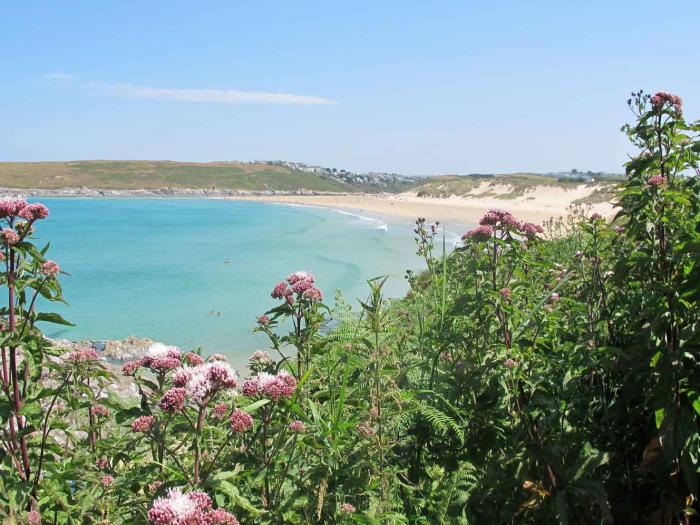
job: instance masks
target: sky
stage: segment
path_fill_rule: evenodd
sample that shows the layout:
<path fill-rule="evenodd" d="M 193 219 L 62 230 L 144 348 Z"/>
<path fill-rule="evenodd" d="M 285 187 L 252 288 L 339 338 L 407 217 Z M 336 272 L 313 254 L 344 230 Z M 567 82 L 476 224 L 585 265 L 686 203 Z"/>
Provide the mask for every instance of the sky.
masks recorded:
<path fill-rule="evenodd" d="M 632 90 L 667 90 L 684 97 L 686 118 L 700 118 L 700 52 L 697 45 L 700 10 L 699 0 L 516 1 L 480 0 L 451 2 L 379 1 L 327 2 L 101 0 L 9 1 L 0 2 L 0 162 L 91 159 L 163 159 L 189 161 L 246 160 L 291 160 L 358 171 L 387 171 L 410 175 L 563 171 L 571 169 L 620 172 L 630 149 L 619 127 L 632 118 L 625 103 Z"/>

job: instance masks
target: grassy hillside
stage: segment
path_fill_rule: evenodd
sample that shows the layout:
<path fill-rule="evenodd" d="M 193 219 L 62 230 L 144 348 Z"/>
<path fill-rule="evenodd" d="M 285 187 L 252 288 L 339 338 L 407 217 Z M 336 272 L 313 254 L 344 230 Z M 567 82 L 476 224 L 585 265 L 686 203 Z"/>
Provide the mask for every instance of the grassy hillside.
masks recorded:
<path fill-rule="evenodd" d="M 338 192 L 357 191 L 352 185 L 318 175 L 262 163 L 249 164 L 232 162 L 193 163 L 165 161 L 72 161 L 64 162 L 12 163 L 0 162 L 0 187 L 19 188 L 57 189 L 71 187 L 84 187 L 108 189 L 210 188 L 244 190 L 264 190 L 295 191 L 301 189 L 313 191 L 334 191 Z"/>
<path fill-rule="evenodd" d="M 545 186 L 552 186 L 567 189 L 573 189 L 584 183 L 597 189 L 589 196 L 598 202 L 608 201 L 614 194 L 614 188 L 619 181 L 613 179 L 593 182 L 583 182 L 577 179 L 559 178 L 544 175 L 523 173 L 513 173 L 515 174 L 491 175 L 473 175 L 459 176 L 455 175 L 431 177 L 412 189 L 420 196 L 433 197 L 465 196 L 469 195 L 476 196 L 500 198 L 506 200 L 522 196 L 525 192 Z M 509 187 L 504 192 L 504 186 Z"/>

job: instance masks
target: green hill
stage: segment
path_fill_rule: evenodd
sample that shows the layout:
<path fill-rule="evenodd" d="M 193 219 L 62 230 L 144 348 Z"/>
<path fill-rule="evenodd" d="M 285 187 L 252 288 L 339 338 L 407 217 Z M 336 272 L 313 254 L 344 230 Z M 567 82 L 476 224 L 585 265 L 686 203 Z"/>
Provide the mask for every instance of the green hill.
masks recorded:
<path fill-rule="evenodd" d="M 0 162 L 0 187 L 17 188 L 53 189 L 83 187 L 114 190 L 171 188 L 216 189 L 259 191 L 271 190 L 282 191 L 306 190 L 311 191 L 342 192 L 358 191 L 362 188 L 325 176 L 261 162 L 257 163 L 222 162 L 199 163 L 164 161 L 97 161 L 46 162 Z"/>

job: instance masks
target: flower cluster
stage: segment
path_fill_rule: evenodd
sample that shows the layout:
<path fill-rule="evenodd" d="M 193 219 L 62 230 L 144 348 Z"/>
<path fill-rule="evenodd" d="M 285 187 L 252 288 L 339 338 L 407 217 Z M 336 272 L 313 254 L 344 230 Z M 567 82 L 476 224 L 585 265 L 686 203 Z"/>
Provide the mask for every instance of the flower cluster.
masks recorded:
<path fill-rule="evenodd" d="M 185 494 L 179 489 L 170 489 L 166 492 L 166 497 L 156 498 L 148 512 L 148 521 L 153 525 L 238 525 L 239 523 L 235 516 L 222 509 L 212 509 L 212 502 L 210 497 L 203 492 L 195 491 Z"/>
<path fill-rule="evenodd" d="M 352 504 L 348 503 L 343 503 L 340 507 L 341 512 L 345 514 L 352 514 L 356 512 L 356 508 Z"/>
<path fill-rule="evenodd" d="M 92 407 L 91 408 L 91 412 L 93 416 L 98 417 L 108 417 L 109 415 L 109 410 L 107 407 L 98 404 Z"/>
<path fill-rule="evenodd" d="M 247 431 L 252 428 L 253 424 L 253 420 L 251 416 L 247 413 L 239 409 L 235 409 L 232 413 L 229 419 L 230 425 L 233 432 L 238 433 L 242 433 Z"/>
<path fill-rule="evenodd" d="M 49 214 L 48 208 L 42 204 L 29 204 L 23 199 L 0 199 L 0 218 L 6 218 L 11 219 L 18 217 L 25 219 L 31 222 L 38 220 L 47 218 Z"/>
<path fill-rule="evenodd" d="M 60 266 L 54 260 L 48 260 L 42 264 L 40 268 L 40 273 L 48 277 L 53 277 L 57 275 L 60 271 Z"/>
<path fill-rule="evenodd" d="M 183 357 L 186 363 L 191 366 L 197 366 L 203 364 L 204 362 L 203 358 L 200 355 L 193 352 L 187 352 Z"/>
<path fill-rule="evenodd" d="M 682 107 L 683 103 L 681 98 L 668 92 L 660 91 L 650 98 L 652 106 L 656 109 L 663 107 L 666 103 L 674 107 L 675 110 L 679 115 L 682 111 Z"/>
<path fill-rule="evenodd" d="M 274 359 L 265 351 L 255 351 L 249 358 L 249 369 L 255 374 L 262 372 L 271 372 L 274 370 L 276 363 Z"/>
<path fill-rule="evenodd" d="M 295 294 L 299 298 L 312 302 L 321 301 L 323 297 L 321 290 L 314 286 L 315 278 L 313 274 L 305 271 L 298 271 L 289 275 L 285 281 L 281 281 L 276 284 L 271 293 L 272 298 L 279 299 L 285 299 L 288 303 L 293 304 Z M 262 325 L 267 324 L 262 317 L 257 320 Z"/>
<path fill-rule="evenodd" d="M 296 433 L 302 433 L 306 431 L 306 426 L 304 422 L 300 420 L 295 420 L 290 423 L 288 428 L 291 432 Z"/>
<path fill-rule="evenodd" d="M 490 226 L 497 230 L 516 230 L 520 229 L 520 222 L 509 212 L 498 208 L 489 210 L 480 220 L 479 224 L 483 226 Z"/>
<path fill-rule="evenodd" d="M 520 224 L 520 231 L 529 239 L 534 239 L 539 234 L 543 234 L 544 230 L 542 226 L 529 222 L 525 222 Z"/>
<path fill-rule="evenodd" d="M 462 237 L 463 242 L 471 241 L 480 242 L 488 240 L 493 236 L 496 231 L 507 231 L 523 235 L 530 240 L 535 239 L 538 234 L 544 233 L 542 226 L 533 223 L 520 221 L 513 216 L 510 212 L 499 209 L 491 209 L 479 220 L 479 226 L 465 233 Z"/>
<path fill-rule="evenodd" d="M 221 420 L 225 418 L 228 411 L 229 411 L 229 407 L 225 404 L 217 404 L 213 409 L 211 414 L 214 419 Z"/>
<path fill-rule="evenodd" d="M 86 364 L 93 363 L 100 360 L 100 356 L 93 348 L 89 348 L 73 351 L 65 353 L 61 356 L 61 359 L 67 362 L 74 364 Z"/>
<path fill-rule="evenodd" d="M 368 421 L 363 421 L 357 426 L 357 430 L 360 435 L 361 436 L 367 439 L 369 439 L 375 435 L 375 432 L 371 425 Z"/>
<path fill-rule="evenodd" d="M 661 175 L 656 175 L 651 177 L 646 181 L 646 185 L 649 187 L 658 187 L 662 186 L 666 184 L 666 178 Z"/>
<path fill-rule="evenodd" d="M 141 367 L 141 360 L 132 360 L 134 361 L 129 361 L 125 363 L 122 367 L 122 374 L 125 376 L 133 376 L 137 370 Z"/>
<path fill-rule="evenodd" d="M 160 343 L 155 343 L 150 346 L 145 355 L 140 361 L 140 366 L 145 367 L 157 372 L 163 372 L 174 369 L 179 367 L 181 363 L 181 353 L 178 348 Z"/>
<path fill-rule="evenodd" d="M 213 396 L 221 390 L 233 388 L 237 385 L 237 375 L 235 371 L 227 361 L 211 361 L 192 367 L 182 367 L 176 370 L 173 376 L 173 386 L 184 388 L 188 399 L 194 403 L 202 406 L 206 405 Z"/>
<path fill-rule="evenodd" d="M 132 423 L 132 431 L 140 433 L 148 433 L 153 426 L 155 422 L 155 417 L 148 415 L 137 417 Z"/>
<path fill-rule="evenodd" d="M 20 237 L 14 229 L 10 228 L 4 228 L 0 233 L 0 237 L 3 243 L 9 246 L 13 246 L 19 243 Z"/>
<path fill-rule="evenodd" d="M 37 510 L 31 510 L 27 515 L 27 524 L 30 525 L 41 525 L 42 520 L 41 515 Z"/>
<path fill-rule="evenodd" d="M 185 407 L 186 393 L 185 388 L 177 387 L 171 389 L 164 393 L 159 403 L 161 409 L 167 412 L 179 412 Z"/>
<path fill-rule="evenodd" d="M 487 225 L 481 225 L 465 233 L 462 237 L 462 241 L 467 241 L 472 240 L 478 242 L 489 240 L 494 234 L 494 230 L 491 226 Z"/>
<path fill-rule="evenodd" d="M 244 382 L 241 390 L 243 394 L 248 397 L 253 397 L 260 396 L 269 398 L 270 400 L 277 401 L 291 397 L 296 389 L 297 382 L 293 375 L 283 370 L 275 375 L 263 372 Z"/>

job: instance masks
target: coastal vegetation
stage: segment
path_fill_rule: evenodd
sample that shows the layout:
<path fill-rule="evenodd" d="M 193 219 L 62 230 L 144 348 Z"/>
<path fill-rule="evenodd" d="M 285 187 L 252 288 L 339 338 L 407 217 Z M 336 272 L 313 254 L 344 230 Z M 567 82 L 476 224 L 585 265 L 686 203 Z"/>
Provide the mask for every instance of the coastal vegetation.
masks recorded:
<path fill-rule="evenodd" d="M 567 219 L 533 225 L 500 208 L 489 211 L 450 254 L 439 224 L 419 218 L 415 228 L 416 250 L 427 270 L 406 273 L 411 292 L 399 301 L 383 297 L 384 277 L 369 279 L 367 297 L 354 308 L 339 295 L 331 309 L 314 274 L 298 270 L 262 287 L 271 295 L 268 312 L 250 312 L 270 342 L 270 352 L 255 352 L 241 378 L 222 355 L 206 356 L 155 343 L 140 358 L 123 364 L 122 374 L 134 381 L 137 398 L 116 398 L 106 387 L 113 380 L 95 350 L 62 351 L 41 335 L 37 322 L 67 323 L 61 316 L 40 311 L 61 297 L 59 264 L 48 259 L 49 246 L 35 247 L 33 234 L 49 216 L 46 207 L 15 199 L 0 200 L 3 277 L 7 300 L 2 312 L 2 392 L 0 404 L 0 508 L 6 523 L 51 524 L 65 523 L 187 525 L 314 523 L 399 524 L 616 523 L 689 524 L 698 522 L 700 447 L 700 165 L 700 122 L 685 121 L 680 98 L 664 92 L 651 96 L 638 92 L 628 101 L 636 122 L 623 128 L 639 152 L 629 160 L 618 195 L 618 212 L 611 222 L 578 206 Z"/>

